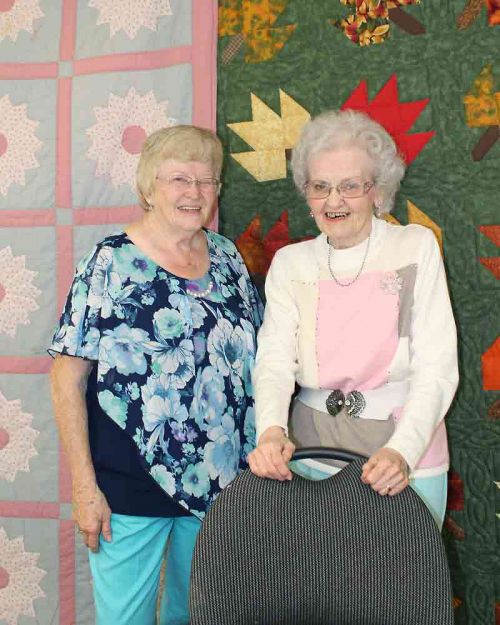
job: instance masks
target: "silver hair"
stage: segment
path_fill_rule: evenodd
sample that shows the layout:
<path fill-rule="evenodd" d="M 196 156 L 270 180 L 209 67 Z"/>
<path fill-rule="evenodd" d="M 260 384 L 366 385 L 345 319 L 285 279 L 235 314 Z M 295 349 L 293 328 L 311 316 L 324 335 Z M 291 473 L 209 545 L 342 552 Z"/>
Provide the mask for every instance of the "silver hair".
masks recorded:
<path fill-rule="evenodd" d="M 294 181 L 301 193 L 309 175 L 309 163 L 319 152 L 354 146 L 364 149 L 374 164 L 374 178 L 381 198 L 377 206 L 377 214 L 388 213 L 393 208 L 395 197 L 405 172 L 406 167 L 393 139 L 385 129 L 366 114 L 361 112 L 347 109 L 327 111 L 314 118 L 304 126 L 298 144 L 293 148 L 291 163 Z"/>

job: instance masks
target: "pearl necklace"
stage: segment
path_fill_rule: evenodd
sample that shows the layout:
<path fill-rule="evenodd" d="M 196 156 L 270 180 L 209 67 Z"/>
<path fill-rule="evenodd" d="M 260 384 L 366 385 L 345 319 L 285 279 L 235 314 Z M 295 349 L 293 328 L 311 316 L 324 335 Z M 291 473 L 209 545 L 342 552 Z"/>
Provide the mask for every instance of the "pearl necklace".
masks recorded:
<path fill-rule="evenodd" d="M 365 253 L 360 267 L 355 277 L 351 281 L 347 282 L 342 282 L 337 279 L 333 272 L 331 261 L 331 253 L 332 249 L 335 249 L 327 237 L 327 241 L 329 246 L 328 253 L 328 265 L 329 271 L 332 277 L 336 284 L 342 287 L 347 287 L 351 285 L 357 281 L 362 272 L 367 258 L 370 245 L 370 241 L 371 235 L 369 235 L 367 240 L 367 244 Z"/>
<path fill-rule="evenodd" d="M 207 288 L 202 291 L 195 291 L 191 289 L 188 287 L 186 288 L 186 292 L 191 296 L 195 298 L 204 298 L 208 296 L 212 291 L 214 286 L 214 284 L 212 280 L 211 279 L 207 287 Z"/>

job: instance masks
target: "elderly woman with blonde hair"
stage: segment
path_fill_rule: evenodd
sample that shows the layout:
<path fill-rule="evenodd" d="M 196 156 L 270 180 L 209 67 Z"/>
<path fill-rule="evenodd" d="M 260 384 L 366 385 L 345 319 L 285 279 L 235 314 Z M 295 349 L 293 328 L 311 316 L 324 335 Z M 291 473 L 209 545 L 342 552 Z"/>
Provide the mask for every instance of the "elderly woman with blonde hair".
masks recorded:
<path fill-rule="evenodd" d="M 166 558 L 166 582 L 160 608 L 162 625 L 188 624 L 188 589 L 192 551 L 201 520 L 221 489 L 246 465 L 246 457 L 254 443 L 254 405 L 251 375 L 256 349 L 256 332 L 261 320 L 261 303 L 239 253 L 230 241 L 206 228 L 213 218 L 220 182 L 222 146 L 213 132 L 188 125 L 157 130 L 145 142 L 138 165 L 137 186 L 144 216 L 121 232 L 105 238 L 80 262 L 50 351 L 55 357 L 51 378 L 55 415 L 72 474 L 74 518 L 89 550 L 98 625 L 151 625 L 155 622 L 161 563 Z"/>
<path fill-rule="evenodd" d="M 382 496 L 396 496 L 410 484 L 421 496 L 440 525 L 443 521 L 446 504 L 448 452 L 444 420 L 458 383 L 456 333 L 439 247 L 432 231 L 419 225 L 397 226 L 379 218 L 391 209 L 406 167 L 393 140 L 384 128 L 363 113 L 348 110 L 326 112 L 307 123 L 292 156 L 293 179 L 304 198 L 320 232 L 317 238 L 285 247 L 275 255 L 266 280 L 266 309 L 260 334 L 254 377 L 258 445 L 249 458 L 250 466 L 256 475 L 283 480 L 292 478 L 288 464 L 295 446 L 326 446 L 343 448 L 368 457 L 361 479 Z M 324 462 L 306 461 L 296 469 L 315 479 L 339 470 Z M 300 388 L 289 417 L 289 405 L 297 383 Z"/>

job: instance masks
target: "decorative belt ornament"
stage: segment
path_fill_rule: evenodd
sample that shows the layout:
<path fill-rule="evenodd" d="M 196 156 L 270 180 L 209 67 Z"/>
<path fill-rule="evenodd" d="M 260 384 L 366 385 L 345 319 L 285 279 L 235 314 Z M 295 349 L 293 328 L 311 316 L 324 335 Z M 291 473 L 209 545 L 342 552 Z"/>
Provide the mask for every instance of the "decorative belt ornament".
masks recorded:
<path fill-rule="evenodd" d="M 356 390 L 350 391 L 346 397 L 340 389 L 334 389 L 325 401 L 327 412 L 334 417 L 345 407 L 348 415 L 353 418 L 358 418 L 365 408 L 366 406 L 366 401 L 362 393 Z"/>

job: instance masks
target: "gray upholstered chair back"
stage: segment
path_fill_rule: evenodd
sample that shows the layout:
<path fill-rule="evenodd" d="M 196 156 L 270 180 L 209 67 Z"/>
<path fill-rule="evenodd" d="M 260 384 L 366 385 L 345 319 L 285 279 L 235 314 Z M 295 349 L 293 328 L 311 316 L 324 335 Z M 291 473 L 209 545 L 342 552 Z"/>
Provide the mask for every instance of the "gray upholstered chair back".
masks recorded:
<path fill-rule="evenodd" d="M 396 497 L 381 497 L 360 481 L 362 460 L 356 460 L 334 476 L 322 481 L 310 481 L 295 475 L 289 483 L 258 478 L 249 471 L 242 472 L 221 494 L 205 519 L 196 544 L 192 568 L 190 602 L 191 625 L 451 625 L 453 621 L 451 586 L 447 561 L 439 530 L 423 502 L 410 488 Z"/>

